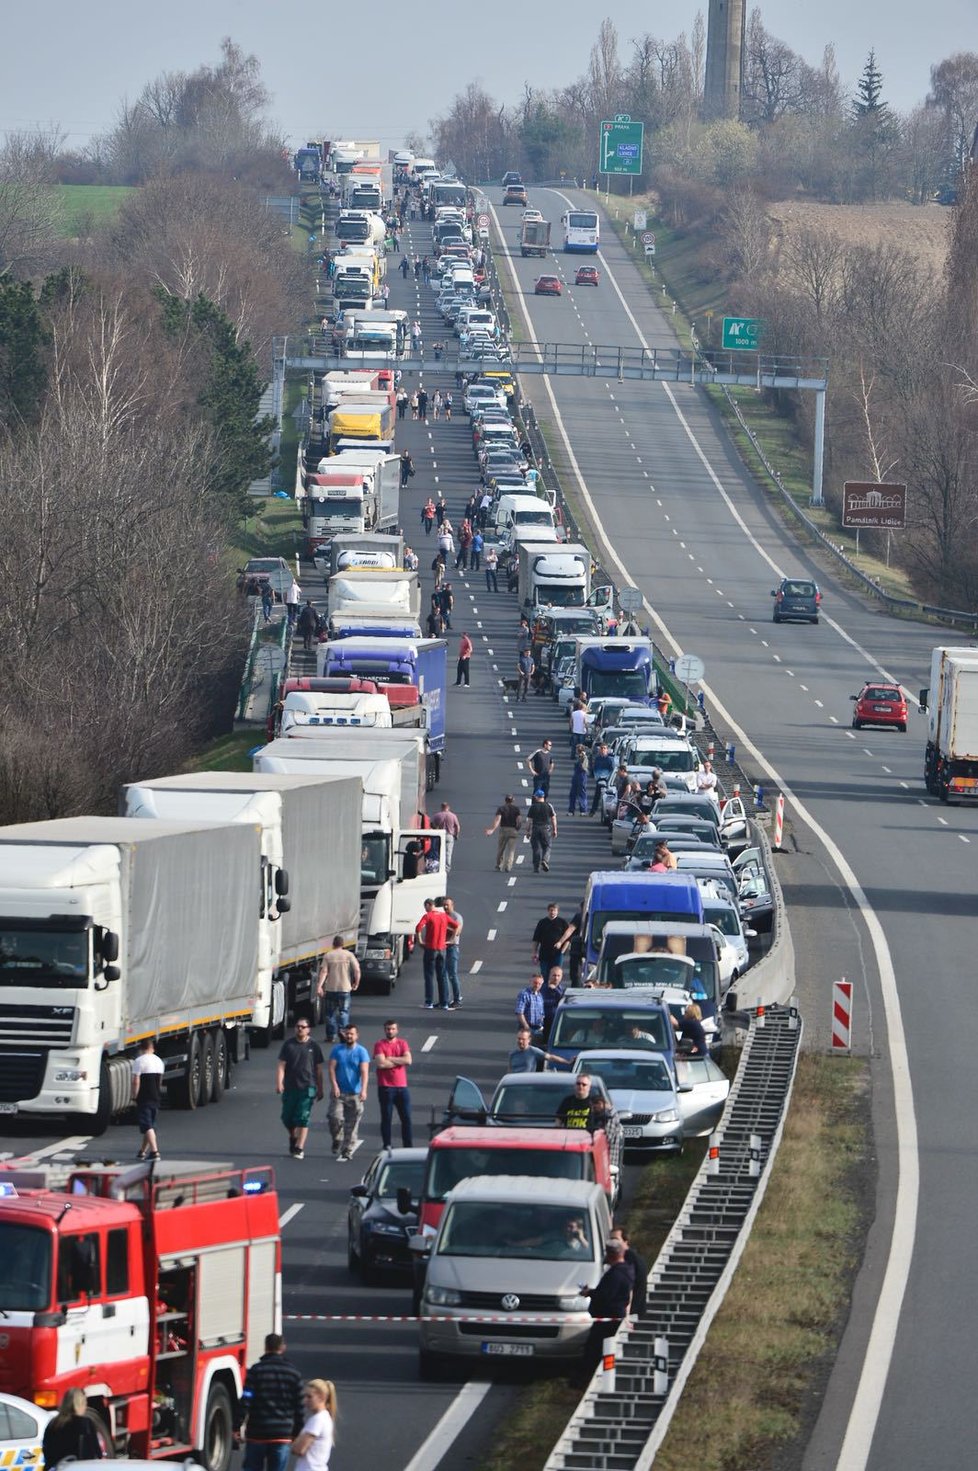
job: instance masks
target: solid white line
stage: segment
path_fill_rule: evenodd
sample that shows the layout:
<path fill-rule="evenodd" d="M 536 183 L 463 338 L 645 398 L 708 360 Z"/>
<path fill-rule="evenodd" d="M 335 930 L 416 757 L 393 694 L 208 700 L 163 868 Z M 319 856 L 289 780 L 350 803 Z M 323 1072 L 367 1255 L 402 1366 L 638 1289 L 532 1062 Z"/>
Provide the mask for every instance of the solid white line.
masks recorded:
<path fill-rule="evenodd" d="M 704 696 L 770 780 L 780 788 L 801 819 L 825 846 L 865 921 L 878 966 L 888 1039 L 897 1137 L 897 1180 L 893 1230 L 869 1341 L 836 1471 L 862 1471 L 867 1463 L 893 1355 L 899 1320 L 912 1262 L 920 1183 L 917 1126 L 905 1030 L 892 956 L 881 922 L 842 850 L 721 703 L 712 688 L 703 683 Z M 604 552 L 629 585 L 635 580 L 608 539 L 568 437 L 548 375 L 541 377 L 574 476 Z M 770 568 L 779 570 L 745 525 L 679 409 L 668 384 L 662 384 L 693 447 L 734 518 Z M 655 609 L 644 599 L 646 614 L 676 655 L 681 648 Z M 607 275 L 642 343 L 648 347 L 605 260 Z M 855 649 L 860 647 L 833 619 L 825 621 Z M 531 341 L 535 336 L 524 301 L 519 301 Z M 505 258 L 518 291 L 518 283 L 512 258 Z M 880 668 L 867 652 L 860 649 L 873 668 Z"/>
<path fill-rule="evenodd" d="M 289 1207 L 281 1216 L 279 1220 L 279 1226 L 280 1230 L 284 1229 L 289 1223 L 303 1208 L 305 1202 L 298 1202 Z"/>
<path fill-rule="evenodd" d="M 492 1386 L 491 1379 L 466 1383 L 411 1460 L 405 1467 L 403 1471 L 433 1471 L 441 1464 L 449 1450 Z"/>
<path fill-rule="evenodd" d="M 422 1052 L 429 1052 L 435 1045 L 437 1041 L 437 1034 L 430 1034 L 423 1043 L 421 1049 Z"/>

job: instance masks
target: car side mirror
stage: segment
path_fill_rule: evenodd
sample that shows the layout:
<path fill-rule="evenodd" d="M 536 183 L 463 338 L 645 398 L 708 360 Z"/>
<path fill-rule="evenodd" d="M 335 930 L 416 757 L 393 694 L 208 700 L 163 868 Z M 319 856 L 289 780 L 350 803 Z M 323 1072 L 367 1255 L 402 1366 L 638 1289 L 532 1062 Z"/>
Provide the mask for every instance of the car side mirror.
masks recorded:
<path fill-rule="evenodd" d="M 430 1235 L 418 1232 L 410 1236 L 408 1244 L 409 1250 L 415 1257 L 425 1257 L 430 1254 L 434 1237 Z"/>
<path fill-rule="evenodd" d="M 679 1082 L 677 1088 L 677 1092 L 681 1094 L 693 1092 L 693 1084 L 687 1081 L 685 1082 Z"/>
<path fill-rule="evenodd" d="M 365 1198 L 368 1193 L 367 1187 L 361 1183 L 350 1188 L 350 1193 L 351 1197 L 360 1198 Z"/>
<path fill-rule="evenodd" d="M 776 590 L 772 589 L 770 594 L 773 598 L 777 596 Z"/>
<path fill-rule="evenodd" d="M 855 702 L 859 699 L 857 695 L 850 695 L 850 701 Z"/>

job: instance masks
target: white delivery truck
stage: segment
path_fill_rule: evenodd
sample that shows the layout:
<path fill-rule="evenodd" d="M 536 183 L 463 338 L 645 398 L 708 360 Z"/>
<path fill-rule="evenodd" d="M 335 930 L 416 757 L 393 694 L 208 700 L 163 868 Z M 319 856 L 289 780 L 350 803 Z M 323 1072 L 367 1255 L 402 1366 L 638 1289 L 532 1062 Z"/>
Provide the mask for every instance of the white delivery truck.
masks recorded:
<path fill-rule="evenodd" d="M 519 577 L 518 593 L 521 606 L 532 612 L 555 607 L 572 608 L 593 607 L 606 610 L 613 601 L 613 588 L 608 585 L 591 590 L 591 556 L 587 547 L 579 544 L 540 542 L 520 538 L 516 544 Z"/>
<path fill-rule="evenodd" d="M 920 693 L 920 708 L 929 712 L 928 738 L 925 756 L 925 783 L 928 791 L 946 802 L 953 800 L 978 800 L 978 646 L 959 645 L 934 648 L 932 654 L 930 687 Z"/>
<path fill-rule="evenodd" d="M 0 828 L 0 1114 L 36 1117 L 74 1116 L 87 1134 L 103 1133 L 111 1117 L 131 1106 L 131 1063 L 143 1038 L 152 1037 L 164 1062 L 169 1100 L 190 1108 L 222 1098 L 232 1062 L 244 1058 L 245 1031 L 255 1014 L 259 971 L 261 829 L 258 823 L 227 825 L 82 816 Z"/>
<path fill-rule="evenodd" d="M 257 1039 L 263 1044 L 301 1009 L 311 1015 L 317 1011 L 315 989 L 320 959 L 339 933 L 345 944 L 355 945 L 359 923 L 359 823 L 363 795 L 359 780 L 230 772 L 199 772 L 139 782 L 123 787 L 119 803 L 125 816 L 181 822 L 188 820 L 258 824 L 261 832 L 261 892 L 260 983 L 251 1027 Z"/>

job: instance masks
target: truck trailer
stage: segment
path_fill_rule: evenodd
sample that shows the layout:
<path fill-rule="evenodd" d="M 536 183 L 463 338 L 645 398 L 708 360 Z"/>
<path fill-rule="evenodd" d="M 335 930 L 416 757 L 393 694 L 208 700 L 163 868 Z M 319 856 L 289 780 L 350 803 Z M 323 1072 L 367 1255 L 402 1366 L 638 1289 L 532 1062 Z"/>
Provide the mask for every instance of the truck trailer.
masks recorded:
<path fill-rule="evenodd" d="M 928 792 L 946 802 L 960 800 L 978 800 L 978 645 L 937 647 L 932 651 L 930 687 L 920 692 L 920 709 L 929 712 L 928 737 L 925 755 L 925 782 Z"/>

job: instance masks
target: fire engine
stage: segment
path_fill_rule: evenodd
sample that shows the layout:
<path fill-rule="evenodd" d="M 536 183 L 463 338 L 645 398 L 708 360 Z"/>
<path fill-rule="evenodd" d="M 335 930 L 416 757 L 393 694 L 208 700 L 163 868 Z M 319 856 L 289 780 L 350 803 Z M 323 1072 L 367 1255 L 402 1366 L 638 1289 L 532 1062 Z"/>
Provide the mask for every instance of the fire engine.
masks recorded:
<path fill-rule="evenodd" d="M 272 1169 L 184 1162 L 123 1166 L 94 1164 L 61 1171 L 59 1184 L 51 1166 L 0 1171 L 0 1388 L 50 1408 L 57 1406 L 67 1388 L 83 1388 L 106 1451 L 149 1460 L 191 1453 L 210 1471 L 229 1471 L 234 1421 L 247 1366 L 262 1355 L 266 1333 L 281 1331 L 281 1262 L 277 1199 Z"/>

